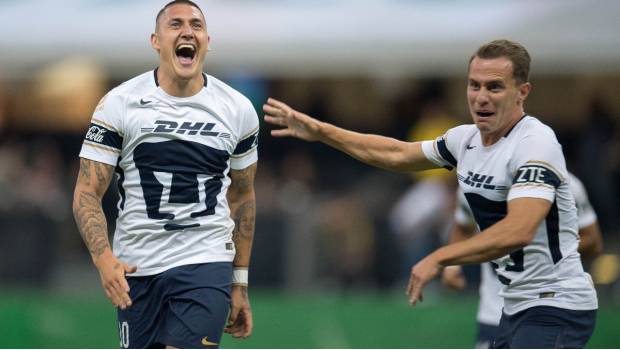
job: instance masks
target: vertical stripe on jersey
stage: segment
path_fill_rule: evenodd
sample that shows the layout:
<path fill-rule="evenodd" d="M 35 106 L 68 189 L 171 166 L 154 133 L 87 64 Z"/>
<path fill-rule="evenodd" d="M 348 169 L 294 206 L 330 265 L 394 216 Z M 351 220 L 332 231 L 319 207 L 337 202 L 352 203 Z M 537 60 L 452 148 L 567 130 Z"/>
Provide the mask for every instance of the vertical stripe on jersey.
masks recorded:
<path fill-rule="evenodd" d="M 119 156 L 118 158 L 117 165 L 115 170 L 119 176 L 117 183 L 118 190 L 120 197 L 119 208 L 120 210 L 124 210 L 125 200 L 126 196 L 123 184 L 125 177 L 123 169 L 120 167 L 121 157 Z"/>
<path fill-rule="evenodd" d="M 486 229 L 504 218 L 507 213 L 507 201 L 496 201 L 490 200 L 476 193 L 464 193 L 476 221 L 481 231 Z"/>
<path fill-rule="evenodd" d="M 476 193 L 464 193 L 476 221 L 481 231 L 486 229 L 504 218 L 507 213 L 507 201 L 496 201 L 490 200 Z M 502 284 L 507 285 L 511 283 L 510 279 L 500 274 L 495 273 Z M 493 262 L 491 262 L 494 272 L 499 266 Z M 521 266 L 523 262 L 523 255 L 521 255 Z M 517 256 L 517 261 L 514 262 L 518 265 L 519 256 Z"/>
<path fill-rule="evenodd" d="M 545 219 L 546 228 L 549 245 L 550 252 L 554 263 L 555 264 L 562 259 L 562 254 L 560 249 L 559 234 L 559 210 L 555 199 Z"/>
<path fill-rule="evenodd" d="M 454 167 L 458 166 L 457 165 L 457 161 L 448 149 L 446 145 L 445 140 L 444 138 L 439 138 L 436 142 L 437 148 L 442 158 L 448 162 Z"/>

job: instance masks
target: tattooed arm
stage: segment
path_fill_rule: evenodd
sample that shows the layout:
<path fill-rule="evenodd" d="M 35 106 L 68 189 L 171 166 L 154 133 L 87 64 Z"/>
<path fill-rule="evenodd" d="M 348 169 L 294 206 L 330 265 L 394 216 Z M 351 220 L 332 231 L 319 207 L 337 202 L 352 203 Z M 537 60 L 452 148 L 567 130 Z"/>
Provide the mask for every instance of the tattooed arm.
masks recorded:
<path fill-rule="evenodd" d="M 131 305 L 131 301 L 128 294 L 129 287 L 125 278 L 125 272 L 135 272 L 136 268 L 123 263 L 113 255 L 108 238 L 107 224 L 103 213 L 101 201 L 103 196 L 109 185 L 113 172 L 112 166 L 80 157 L 80 169 L 74 193 L 73 206 L 73 214 L 80 233 L 91 255 L 93 261 L 99 272 L 104 290 L 107 296 L 111 300 L 112 304 L 123 309 Z"/>
<path fill-rule="evenodd" d="M 249 268 L 250 258 L 254 232 L 256 209 L 256 204 L 254 188 L 254 179 L 257 167 L 256 162 L 250 166 L 241 170 L 231 170 L 230 175 L 232 182 L 229 188 L 227 195 L 232 217 L 235 223 L 235 227 L 233 233 L 233 239 L 236 249 L 236 254 L 233 263 L 234 268 Z M 225 331 L 235 337 L 247 337 L 251 335 L 253 326 L 253 320 L 248 295 L 248 285 L 234 285 L 232 288 L 230 317 Z"/>

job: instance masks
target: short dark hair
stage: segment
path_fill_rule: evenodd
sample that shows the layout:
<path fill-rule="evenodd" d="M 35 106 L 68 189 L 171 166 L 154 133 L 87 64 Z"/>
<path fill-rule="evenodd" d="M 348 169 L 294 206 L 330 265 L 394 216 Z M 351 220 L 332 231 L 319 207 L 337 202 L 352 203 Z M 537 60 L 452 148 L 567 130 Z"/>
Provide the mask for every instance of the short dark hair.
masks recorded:
<path fill-rule="evenodd" d="M 166 4 L 158 13 L 156 17 L 156 30 L 157 28 L 159 19 L 162 16 L 166 9 L 174 5 L 183 4 L 192 6 L 199 10 L 200 12 L 203 16 L 204 18 L 204 14 L 201 8 L 194 2 L 190 0 L 173 0 Z"/>
<path fill-rule="evenodd" d="M 531 58 L 524 46 L 519 43 L 509 40 L 501 39 L 492 41 L 481 46 L 478 49 L 471 57 L 469 63 L 471 64 L 474 58 L 489 59 L 504 57 L 508 58 L 512 62 L 513 68 L 513 77 L 518 85 L 529 81 L 529 74 Z"/>

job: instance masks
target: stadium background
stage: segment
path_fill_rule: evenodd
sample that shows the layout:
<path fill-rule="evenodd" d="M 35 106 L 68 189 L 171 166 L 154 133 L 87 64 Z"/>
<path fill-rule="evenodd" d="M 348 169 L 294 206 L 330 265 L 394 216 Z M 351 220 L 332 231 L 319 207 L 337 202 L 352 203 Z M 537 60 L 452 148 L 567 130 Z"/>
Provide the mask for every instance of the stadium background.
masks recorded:
<path fill-rule="evenodd" d="M 523 42 L 533 55 L 532 80 L 534 87 L 525 110 L 541 118 L 555 129 L 566 153 L 569 168 L 584 181 L 600 220 L 605 241 L 604 256 L 585 263 L 596 281 L 601 305 L 597 327 L 589 348 L 619 348 L 620 300 L 619 266 L 620 94 L 620 3 L 615 1 L 526 1 L 376 1 L 215 0 L 198 2 L 206 12 L 212 43 L 205 70 L 246 94 L 258 110 L 267 96 L 277 97 L 306 112 L 344 127 L 406 139 L 412 135 L 434 136 L 448 125 L 469 120 L 464 94 L 467 59 L 477 45 L 501 36 Z M 267 125 L 261 130 L 259 171 L 257 179 L 258 214 L 250 282 L 256 329 L 252 338 L 242 342 L 224 338 L 223 347 L 358 347 L 469 347 L 474 342 L 477 268 L 469 267 L 466 272 L 471 282 L 465 292 L 448 291 L 435 282 L 426 289 L 424 304 L 411 310 L 403 293 L 409 266 L 441 243 L 450 219 L 453 176 L 432 174 L 416 178 L 370 169 L 322 145 L 269 138 Z M 117 347 L 115 315 L 99 287 L 99 279 L 71 218 L 71 196 L 78 165 L 77 155 L 94 106 L 105 92 L 119 83 L 156 66 L 157 60 L 148 43 L 156 13 L 166 1 L 63 1 L 0 1 L 0 347 Z M 113 219 L 116 195 L 112 190 L 105 198 L 106 214 Z M 408 202 L 407 192 L 419 189 L 418 201 Z"/>

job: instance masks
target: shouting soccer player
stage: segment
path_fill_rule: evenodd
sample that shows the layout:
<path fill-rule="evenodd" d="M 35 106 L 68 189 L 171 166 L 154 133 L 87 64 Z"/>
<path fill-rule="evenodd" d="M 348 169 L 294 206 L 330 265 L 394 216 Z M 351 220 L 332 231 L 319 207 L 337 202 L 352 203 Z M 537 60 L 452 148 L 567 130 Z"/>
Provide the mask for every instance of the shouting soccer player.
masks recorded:
<path fill-rule="evenodd" d="M 468 76 L 467 98 L 474 125 L 463 125 L 451 129 L 434 141 L 404 142 L 381 136 L 356 133 L 320 121 L 292 109 L 280 101 L 269 99 L 264 107 L 266 121 L 281 127 L 271 132 L 273 136 L 291 136 L 310 141 L 321 141 L 371 165 L 395 171 L 408 172 L 439 167 L 456 168 L 459 184 L 482 232 L 466 240 L 439 248 L 416 264 L 412 269 L 407 291 L 412 305 L 422 300 L 422 288 L 440 273 L 443 267 L 492 261 L 503 288 L 504 306 L 499 333 L 492 346 L 500 348 L 543 348 L 584 347 L 593 332 L 598 305 L 596 293 L 591 278 L 583 269 L 578 252 L 577 213 L 573 197 L 570 192 L 564 156 L 553 130 L 536 118 L 525 113 L 524 103 L 531 89 L 529 80 L 530 55 L 522 45 L 508 40 L 497 40 L 481 46 L 470 58 Z"/>
<path fill-rule="evenodd" d="M 177 0 L 166 4 L 157 15 L 155 32 L 151 36 L 151 44 L 160 57 L 158 68 L 138 76 L 111 90 L 97 106 L 80 154 L 80 169 L 74 194 L 73 211 L 79 230 L 99 272 L 106 295 L 117 308 L 121 347 L 143 348 L 147 347 L 206 348 L 218 347 L 228 317 L 226 331 L 237 338 L 251 335 L 253 323 L 247 289 L 249 266 L 255 219 L 254 177 L 256 173 L 258 117 L 249 100 L 219 80 L 202 72 L 210 40 L 203 11 L 193 1 Z M 108 187 L 114 171 L 118 177 L 119 211 L 112 250 L 109 243 L 107 228 L 100 201 Z"/>

